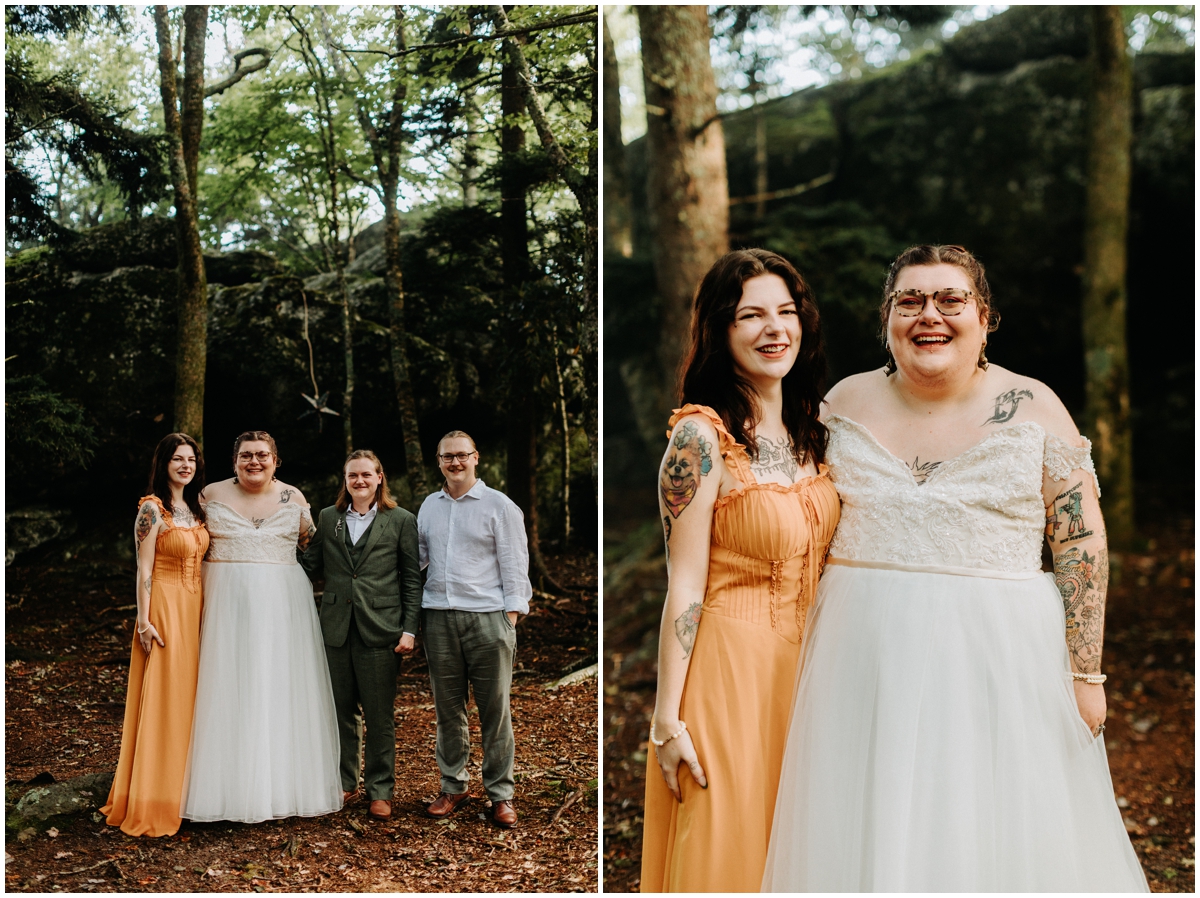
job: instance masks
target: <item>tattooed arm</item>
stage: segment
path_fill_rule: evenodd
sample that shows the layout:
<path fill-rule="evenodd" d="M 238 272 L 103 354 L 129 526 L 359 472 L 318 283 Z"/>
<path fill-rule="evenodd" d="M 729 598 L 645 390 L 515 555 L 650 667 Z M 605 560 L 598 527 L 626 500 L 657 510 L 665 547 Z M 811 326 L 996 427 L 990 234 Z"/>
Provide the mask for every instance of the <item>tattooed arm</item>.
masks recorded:
<path fill-rule="evenodd" d="M 155 642 L 162 646 L 166 644 L 150 622 L 151 588 L 157 537 L 163 525 L 158 505 L 151 501 L 145 501 L 139 510 L 135 525 L 135 543 L 137 566 L 135 637 L 145 653 L 149 655 Z"/>
<path fill-rule="evenodd" d="M 668 589 L 661 622 L 658 662 L 658 688 L 655 716 L 655 737 L 661 739 L 680 730 L 680 702 L 701 617 L 701 610 L 707 585 L 712 517 L 725 464 L 717 451 L 718 439 L 715 428 L 706 418 L 696 415 L 682 419 L 673 430 L 660 470 L 659 512 L 664 524 L 668 561 Z M 680 763 L 687 764 L 696 783 L 708 786 L 688 732 L 655 751 L 664 779 L 677 799 L 682 799 L 678 770 Z"/>
<path fill-rule="evenodd" d="M 1109 574 L 1109 559 L 1104 525 L 1092 474 L 1080 468 L 1071 472 L 1065 480 L 1053 480 L 1048 473 L 1043 482 L 1043 495 L 1046 505 L 1046 536 L 1052 551 L 1055 581 L 1063 601 L 1065 622 L 1065 636 L 1072 670 L 1081 673 L 1101 673 L 1106 594 Z M 1106 706 L 1103 686 L 1076 680 L 1074 687 L 1080 715 L 1092 731 L 1105 720 Z M 1070 445 L 1080 442 L 1077 434 Z"/>

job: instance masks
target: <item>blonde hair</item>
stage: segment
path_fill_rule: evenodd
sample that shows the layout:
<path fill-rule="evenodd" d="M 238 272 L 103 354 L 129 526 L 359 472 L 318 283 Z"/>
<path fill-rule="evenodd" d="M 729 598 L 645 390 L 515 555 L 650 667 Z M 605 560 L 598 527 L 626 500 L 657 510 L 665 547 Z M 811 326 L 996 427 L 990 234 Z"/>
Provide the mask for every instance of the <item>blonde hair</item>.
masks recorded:
<path fill-rule="evenodd" d="M 379 510 L 385 510 L 395 508 L 397 504 L 390 492 L 381 462 L 373 451 L 368 449 L 352 450 L 343 464 L 343 474 L 341 486 L 335 504 L 339 511 L 344 512 L 350 508 L 352 501 L 347 490 L 345 480 L 345 468 L 352 461 L 365 458 L 373 462 L 376 470 L 380 477 L 380 482 L 376 490 L 375 503 Z"/>
<path fill-rule="evenodd" d="M 439 439 L 437 446 L 436 454 L 440 455 L 441 446 L 447 439 L 463 438 L 467 440 L 471 443 L 473 451 L 478 451 L 474 439 L 468 434 L 461 430 L 452 430 Z"/>

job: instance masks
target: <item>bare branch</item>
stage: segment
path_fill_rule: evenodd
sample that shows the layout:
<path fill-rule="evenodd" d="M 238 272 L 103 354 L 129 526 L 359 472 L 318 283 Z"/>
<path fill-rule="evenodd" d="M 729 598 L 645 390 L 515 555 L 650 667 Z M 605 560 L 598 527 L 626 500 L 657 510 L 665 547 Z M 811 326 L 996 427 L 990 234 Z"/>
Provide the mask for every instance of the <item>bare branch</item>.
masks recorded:
<path fill-rule="evenodd" d="M 388 56 L 394 58 L 422 51 L 452 47 L 478 41 L 501 40 L 510 37 L 519 36 L 549 29 L 588 22 L 596 20 L 596 12 L 591 12 L 566 16 L 549 22 L 518 29 L 509 27 L 500 29 L 489 35 L 470 35 L 441 42 L 418 45 L 394 52 L 370 49 L 362 50 L 354 50 L 338 47 L 343 53 L 371 53 Z"/>
<path fill-rule="evenodd" d="M 250 48 L 240 52 L 233 57 L 235 63 L 234 72 L 228 78 L 213 85 L 206 89 L 204 93 L 205 98 L 220 94 L 253 72 L 263 69 L 269 65 L 272 57 L 270 52 L 263 48 Z M 241 66 L 243 59 L 256 55 L 264 58 L 243 68 Z"/>

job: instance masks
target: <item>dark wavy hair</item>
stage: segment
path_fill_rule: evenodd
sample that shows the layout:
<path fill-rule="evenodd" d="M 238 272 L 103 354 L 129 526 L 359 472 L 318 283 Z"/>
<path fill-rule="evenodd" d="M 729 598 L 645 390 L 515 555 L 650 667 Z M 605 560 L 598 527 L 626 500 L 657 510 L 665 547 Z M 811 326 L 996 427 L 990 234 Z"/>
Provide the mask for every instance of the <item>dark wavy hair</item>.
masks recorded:
<path fill-rule="evenodd" d="M 713 407 L 734 439 L 743 444 L 753 459 L 758 455 L 752 422 L 757 422 L 761 414 L 757 393 L 751 383 L 737 372 L 729 348 L 729 332 L 746 280 L 773 273 L 782 279 L 795 302 L 802 328 L 802 337 L 796 362 L 782 381 L 783 422 L 800 457 L 823 463 L 829 432 L 818 419 L 826 369 L 819 314 L 808 285 L 791 263 L 776 253 L 761 249 L 735 250 L 718 259 L 699 284 L 693 307 L 689 345 L 680 369 L 679 394 L 681 403 L 694 403 Z"/>
<path fill-rule="evenodd" d="M 973 285 L 981 316 L 986 316 L 988 333 L 994 332 L 999 326 L 1000 316 L 994 307 L 991 289 L 987 280 L 984 266 L 971 252 L 959 245 L 914 245 L 902 252 L 890 265 L 883 291 L 883 296 L 880 308 L 881 341 L 887 346 L 887 329 L 891 306 L 889 296 L 901 271 L 906 267 L 948 264 L 961 268 L 970 279 Z"/>
<path fill-rule="evenodd" d="M 343 474 L 341 486 L 335 504 L 339 511 L 344 512 L 350 508 L 352 501 L 347 490 L 345 480 L 345 468 L 352 461 L 365 458 L 373 462 L 376 471 L 380 476 L 380 480 L 375 497 L 375 504 L 379 510 L 391 509 L 398 506 L 390 492 L 382 464 L 374 452 L 368 449 L 352 450 L 343 464 Z"/>
<path fill-rule="evenodd" d="M 193 450 L 196 459 L 194 476 L 190 482 L 183 487 L 183 498 L 194 518 L 202 524 L 207 519 L 198 498 L 205 485 L 205 468 L 202 454 L 196 441 L 185 433 L 178 432 L 169 434 L 160 441 L 154 452 L 149 480 L 148 492 L 158 497 L 167 513 L 171 512 L 173 503 L 168 476 L 168 466 L 178 447 L 185 444 Z"/>

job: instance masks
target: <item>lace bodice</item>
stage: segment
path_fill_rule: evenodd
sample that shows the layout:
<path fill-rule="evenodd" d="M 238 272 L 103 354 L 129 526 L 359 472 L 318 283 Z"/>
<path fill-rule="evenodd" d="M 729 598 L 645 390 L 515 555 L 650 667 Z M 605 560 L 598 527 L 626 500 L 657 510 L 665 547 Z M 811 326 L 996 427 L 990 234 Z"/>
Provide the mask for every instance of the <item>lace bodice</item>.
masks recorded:
<path fill-rule="evenodd" d="M 849 560 L 949 566 L 1018 573 L 1039 571 L 1046 518 L 1042 490 L 1043 470 L 1054 480 L 1063 480 L 1080 468 L 1095 475 L 1087 439 L 1083 447 L 1073 447 L 1033 422 L 1016 423 L 995 430 L 972 448 L 941 464 L 919 485 L 908 466 L 882 446 L 866 428 L 850 419 L 834 415 L 826 421 L 830 434 L 828 464 L 842 503 L 841 519 L 830 547 L 830 556 Z"/>
<path fill-rule="evenodd" d="M 207 525 L 211 540 L 207 561 L 273 564 L 297 564 L 296 553 L 302 505 L 286 504 L 273 514 L 258 524 L 243 517 L 228 506 L 218 501 L 211 501 L 206 505 Z"/>

